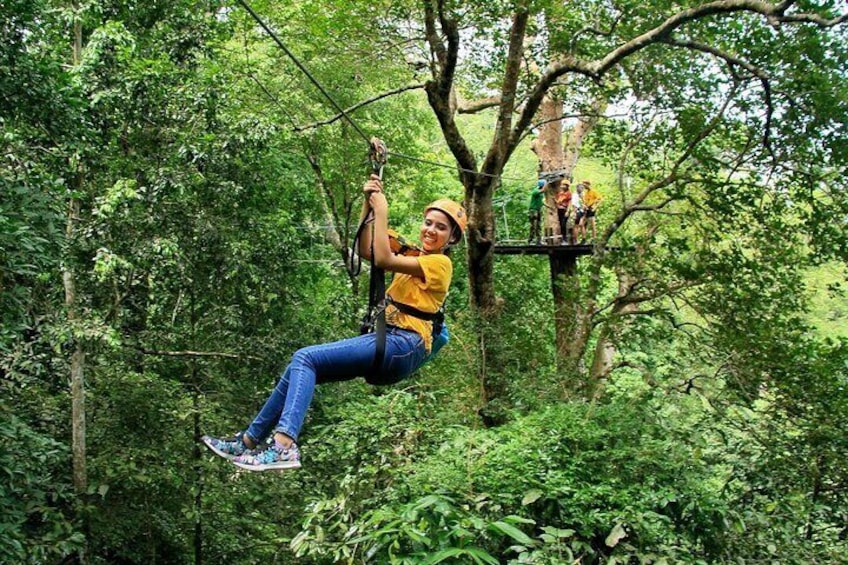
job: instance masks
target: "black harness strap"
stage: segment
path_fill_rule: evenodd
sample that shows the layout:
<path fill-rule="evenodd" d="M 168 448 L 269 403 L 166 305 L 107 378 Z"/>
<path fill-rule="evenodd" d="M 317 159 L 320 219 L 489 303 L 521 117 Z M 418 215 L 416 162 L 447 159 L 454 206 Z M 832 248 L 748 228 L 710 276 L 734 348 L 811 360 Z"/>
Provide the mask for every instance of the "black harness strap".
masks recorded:
<path fill-rule="evenodd" d="M 413 307 L 409 305 L 392 300 L 391 297 L 386 297 L 386 302 L 392 305 L 403 313 L 423 320 L 433 322 L 432 335 L 434 337 L 441 333 L 445 318 L 444 304 L 435 312 L 426 312 Z"/>
<path fill-rule="evenodd" d="M 369 288 L 369 309 L 372 313 L 373 327 L 376 336 L 375 347 L 375 353 L 372 365 L 372 372 L 378 372 L 382 365 L 385 356 L 386 342 L 386 325 L 385 310 L 386 306 L 385 283 L 385 273 L 383 269 L 373 267 L 372 265 Z"/>
<path fill-rule="evenodd" d="M 372 320 L 374 331 L 376 335 L 375 352 L 371 370 L 374 374 L 380 370 L 385 356 L 386 342 L 386 329 L 385 308 L 386 304 L 385 285 L 385 270 L 375 266 L 374 253 L 374 226 L 372 222 L 371 231 L 371 269 L 369 287 L 369 316 Z M 370 141 L 369 160 L 372 172 L 382 179 L 382 171 L 387 159 L 388 151 L 384 142 L 378 138 L 372 137 Z"/>

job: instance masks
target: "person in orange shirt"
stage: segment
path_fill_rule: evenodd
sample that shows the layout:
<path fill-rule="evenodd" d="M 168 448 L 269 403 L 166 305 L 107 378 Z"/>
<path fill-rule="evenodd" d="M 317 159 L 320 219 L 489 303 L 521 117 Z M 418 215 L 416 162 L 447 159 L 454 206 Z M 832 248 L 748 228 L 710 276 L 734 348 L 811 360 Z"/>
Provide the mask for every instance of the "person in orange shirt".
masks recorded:
<path fill-rule="evenodd" d="M 596 190 L 592 188 L 591 181 L 585 180 L 583 183 L 585 187 L 582 198 L 584 210 L 583 217 L 583 235 L 585 238 L 586 230 L 586 224 L 587 222 L 591 230 L 591 237 L 593 241 L 596 236 L 596 232 L 595 219 L 597 210 L 603 199 L 602 195 Z"/>
<path fill-rule="evenodd" d="M 567 222 L 571 211 L 572 193 L 570 189 L 570 182 L 564 179 L 561 184 L 558 192 L 555 198 L 557 213 L 561 234 L 561 244 L 564 245 L 568 243 L 569 239 L 567 226 Z"/>

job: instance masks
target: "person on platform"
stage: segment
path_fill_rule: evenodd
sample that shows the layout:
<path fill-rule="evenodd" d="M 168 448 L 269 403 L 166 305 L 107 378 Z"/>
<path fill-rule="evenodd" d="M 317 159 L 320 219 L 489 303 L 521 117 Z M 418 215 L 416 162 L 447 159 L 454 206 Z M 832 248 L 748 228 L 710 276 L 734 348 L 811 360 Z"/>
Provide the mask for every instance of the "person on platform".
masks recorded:
<path fill-rule="evenodd" d="M 545 189 L 547 182 L 543 179 L 539 179 L 534 187 L 531 189 L 528 204 L 528 214 L 530 226 L 530 231 L 528 239 L 529 244 L 541 245 L 541 212 L 543 207 L 548 207 L 545 203 Z"/>
<path fill-rule="evenodd" d="M 572 240 L 574 244 L 582 242 L 585 235 L 585 227 L 583 223 L 584 211 L 582 198 L 584 189 L 583 183 L 578 183 L 572 193 L 572 208 L 574 215 L 574 219 L 572 229 Z"/>
<path fill-rule="evenodd" d="M 570 182 L 567 180 L 563 180 L 555 199 L 557 214 L 561 235 L 561 244 L 566 245 L 569 241 L 569 235 L 567 226 L 572 206 L 572 193 L 570 187 Z"/>
<path fill-rule="evenodd" d="M 583 182 L 585 189 L 582 197 L 582 201 L 584 210 L 583 219 L 583 237 L 586 238 L 586 228 L 588 223 L 591 233 L 591 240 L 594 241 L 596 237 L 596 230 L 595 219 L 598 208 L 603 200 L 602 195 L 592 187 L 591 181 L 585 180 Z"/>

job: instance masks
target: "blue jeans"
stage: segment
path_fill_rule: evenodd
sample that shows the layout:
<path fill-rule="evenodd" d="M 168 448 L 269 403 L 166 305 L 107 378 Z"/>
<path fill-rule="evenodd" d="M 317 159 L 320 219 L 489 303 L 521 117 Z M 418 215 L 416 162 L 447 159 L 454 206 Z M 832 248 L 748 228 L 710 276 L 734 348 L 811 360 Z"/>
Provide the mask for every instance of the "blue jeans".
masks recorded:
<path fill-rule="evenodd" d="M 376 335 L 372 333 L 330 343 L 306 347 L 296 351 L 273 391 L 247 430 L 247 435 L 257 445 L 273 431 L 283 433 L 296 441 L 311 401 L 316 384 L 349 380 L 362 375 L 370 382 L 389 384 L 400 381 L 420 366 L 426 355 L 426 351 L 422 337 L 415 332 L 388 326 L 386 334 L 386 346 L 385 355 L 380 371 L 376 374 L 371 370 L 375 352 Z"/>

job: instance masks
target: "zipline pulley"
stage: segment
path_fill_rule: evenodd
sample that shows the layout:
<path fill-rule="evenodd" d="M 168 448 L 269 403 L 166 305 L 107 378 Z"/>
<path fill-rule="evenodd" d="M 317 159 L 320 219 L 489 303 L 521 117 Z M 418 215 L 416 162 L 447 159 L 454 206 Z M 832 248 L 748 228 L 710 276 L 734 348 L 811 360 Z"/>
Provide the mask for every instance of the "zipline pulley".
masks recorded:
<path fill-rule="evenodd" d="M 378 176 L 382 181 L 382 170 L 387 161 L 388 153 L 388 149 L 385 143 L 380 139 L 376 137 L 371 137 L 370 141 L 369 156 L 369 161 L 372 173 Z"/>

